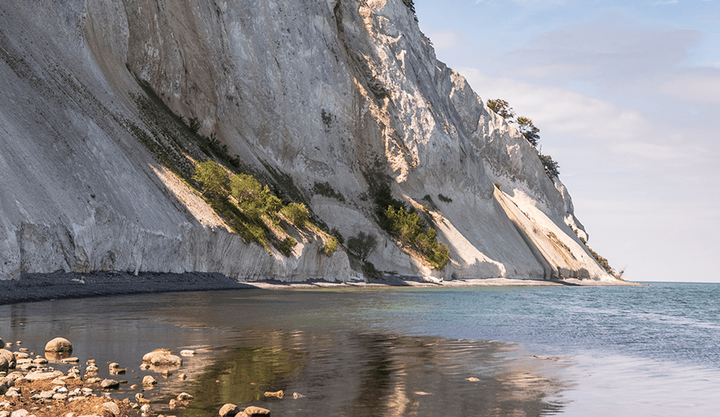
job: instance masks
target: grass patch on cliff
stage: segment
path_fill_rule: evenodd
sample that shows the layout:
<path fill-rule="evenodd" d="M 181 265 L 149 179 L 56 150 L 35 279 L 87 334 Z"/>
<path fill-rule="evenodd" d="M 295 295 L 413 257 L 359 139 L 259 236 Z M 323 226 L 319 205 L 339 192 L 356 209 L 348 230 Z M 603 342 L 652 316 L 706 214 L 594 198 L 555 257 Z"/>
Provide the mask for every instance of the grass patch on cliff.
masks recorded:
<path fill-rule="evenodd" d="M 389 234 L 397 239 L 403 247 L 417 251 L 427 262 L 437 269 L 443 269 L 449 260 L 449 250 L 447 246 L 437 241 L 437 233 L 435 229 L 430 227 L 420 216 L 416 210 L 412 207 L 408 209 L 402 201 L 393 198 L 387 179 L 380 175 L 365 175 L 375 207 L 375 213 L 380 227 Z"/>
<path fill-rule="evenodd" d="M 338 192 L 327 182 L 319 183 L 321 182 L 315 182 L 313 189 L 313 191 L 315 194 L 324 196 L 329 198 L 333 198 L 341 202 L 345 202 L 346 201 L 343 195 L 339 192 Z"/>
<path fill-rule="evenodd" d="M 321 230 L 310 221 L 310 212 L 305 204 L 292 202 L 285 204 L 271 190 L 268 185 L 263 186 L 258 180 L 251 175 L 242 173 L 234 174 L 214 161 L 208 160 L 196 164 L 195 173 L 192 178 L 200 185 L 200 190 L 205 199 L 220 216 L 225 219 L 233 230 L 247 240 L 258 243 L 267 249 L 272 245 L 286 256 L 290 256 L 294 247 L 298 244 L 297 240 L 287 235 L 287 227 L 291 225 L 299 230 L 308 229 L 324 237 L 326 242 L 321 250 L 330 257 L 337 250 L 339 242 L 337 238 Z"/>

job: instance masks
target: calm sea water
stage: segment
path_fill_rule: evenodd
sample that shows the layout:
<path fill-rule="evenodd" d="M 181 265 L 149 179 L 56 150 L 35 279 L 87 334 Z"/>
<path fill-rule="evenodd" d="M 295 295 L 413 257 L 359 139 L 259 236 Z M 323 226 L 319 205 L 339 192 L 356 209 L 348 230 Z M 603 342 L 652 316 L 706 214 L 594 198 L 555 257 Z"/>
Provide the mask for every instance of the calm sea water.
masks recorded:
<path fill-rule="evenodd" d="M 197 349 L 179 371 L 191 376 L 186 382 L 170 376 L 149 392 L 155 410 L 167 413 L 167 399 L 183 390 L 197 397 L 187 409 L 174 412 L 181 416 L 211 416 L 224 402 L 270 408 L 274 416 L 332 416 L 545 415 L 620 416 L 719 415 L 720 404 L 720 284 L 654 283 L 646 287 L 494 287 L 422 289 L 283 291 L 247 290 L 134 296 L 58 301 L 0 306 L 0 337 L 7 341 L 22 340 L 22 346 L 39 352 L 50 337 L 63 336 L 74 342 L 74 356 L 96 359 L 105 377 L 104 362 L 116 361 L 129 370 L 123 378 L 134 384 L 146 373 L 138 368 L 142 354 L 159 347 Z M 264 397 L 263 392 L 285 390 L 285 398 Z M 135 395 L 125 387 L 116 396 Z"/>

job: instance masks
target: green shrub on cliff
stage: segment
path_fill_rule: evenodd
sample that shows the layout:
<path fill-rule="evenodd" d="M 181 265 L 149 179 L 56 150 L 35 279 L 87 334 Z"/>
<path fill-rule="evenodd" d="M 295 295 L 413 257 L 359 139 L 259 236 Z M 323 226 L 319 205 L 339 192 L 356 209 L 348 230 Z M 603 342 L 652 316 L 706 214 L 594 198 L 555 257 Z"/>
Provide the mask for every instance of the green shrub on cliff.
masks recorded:
<path fill-rule="evenodd" d="M 550 155 L 543 155 L 539 155 L 539 156 L 542 163 L 544 167 L 545 172 L 551 180 L 557 179 L 559 176 L 559 164 L 555 161 L 554 161 Z"/>
<path fill-rule="evenodd" d="M 228 194 L 227 187 L 228 180 L 227 173 L 223 167 L 211 160 L 207 160 L 196 164 L 195 173 L 192 178 L 199 183 L 200 183 L 202 192 L 205 196 L 212 200 L 218 200 L 226 198 Z"/>
<path fill-rule="evenodd" d="M 257 242 L 270 251 L 268 243 L 272 242 L 283 253 L 287 255 L 298 242 L 289 237 L 281 241 L 274 239 L 273 225 L 279 226 L 278 213 L 282 210 L 287 219 L 298 228 L 306 227 L 309 223 L 309 211 L 304 204 L 291 203 L 284 207 L 279 198 L 271 192 L 267 185 L 263 186 L 257 179 L 250 175 L 242 173 L 228 177 L 228 172 L 220 165 L 211 160 L 195 164 L 195 171 L 192 177 L 200 186 L 200 190 L 216 213 L 220 215 L 234 231 L 238 233 L 247 240 Z M 337 238 L 332 238 L 326 251 L 329 255 L 337 249 Z M 227 198 L 230 194 L 234 198 Z"/>
<path fill-rule="evenodd" d="M 286 216 L 289 221 L 299 228 L 303 228 L 308 224 L 309 220 L 309 212 L 306 206 L 302 203 L 290 203 L 282 209 L 282 213 Z"/>
<path fill-rule="evenodd" d="M 277 213 L 282 209 L 282 204 L 279 198 L 272 193 L 267 185 L 263 187 L 254 177 L 246 174 L 239 174 L 232 177 L 230 181 L 230 187 L 232 195 L 237 201 L 239 208 L 250 218 L 256 221 L 260 221 L 264 215 L 268 220 L 275 222 Z"/>
<path fill-rule="evenodd" d="M 338 246 L 338 242 L 337 238 L 333 236 L 327 241 L 323 247 L 323 252 L 328 256 L 332 256 L 335 252 L 336 251 Z"/>
<path fill-rule="evenodd" d="M 447 263 L 449 259 L 449 250 L 444 244 L 437 242 L 437 232 L 428 226 L 413 208 L 408 210 L 403 202 L 392 197 L 392 193 L 386 178 L 381 174 L 366 173 L 365 177 L 375 204 L 375 211 L 379 226 L 385 231 L 399 240 L 403 245 L 418 251 L 422 256 L 426 260 L 437 269 L 442 269 Z M 453 201 L 443 196 L 441 201 Z"/>
<path fill-rule="evenodd" d="M 364 264 L 369 255 L 375 248 L 377 244 L 377 240 L 375 236 L 366 233 L 361 230 L 357 235 L 348 239 L 347 249 L 349 253 L 359 259 Z"/>
<path fill-rule="evenodd" d="M 278 248 L 286 257 L 290 256 L 292 253 L 293 248 L 297 245 L 297 240 L 291 237 L 286 237 L 288 238 L 284 239 Z"/>

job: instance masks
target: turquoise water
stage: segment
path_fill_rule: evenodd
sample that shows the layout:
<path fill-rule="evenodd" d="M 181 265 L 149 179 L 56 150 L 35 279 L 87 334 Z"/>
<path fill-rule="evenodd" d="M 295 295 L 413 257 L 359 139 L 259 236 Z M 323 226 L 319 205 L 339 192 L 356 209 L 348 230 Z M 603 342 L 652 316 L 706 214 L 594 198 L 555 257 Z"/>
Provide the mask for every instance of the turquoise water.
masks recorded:
<path fill-rule="evenodd" d="M 720 284 L 653 283 L 646 287 L 494 287 L 419 289 L 284 291 L 249 290 L 133 296 L 59 301 L 0 306 L 0 338 L 23 341 L 23 346 L 39 350 L 49 338 L 60 334 L 74 342 L 75 356 L 119 363 L 137 371 L 128 375 L 129 381 L 145 374 L 136 368 L 143 353 L 159 347 L 198 349 L 198 355 L 186 359 L 182 370 L 192 377 L 184 383 L 169 377 L 155 391 L 154 407 L 161 412 L 168 398 L 179 390 L 191 392 L 197 399 L 178 415 L 191 416 L 211 415 L 225 402 L 269 407 L 275 416 L 350 415 L 626 415 L 630 416 L 717 415 L 720 404 Z M 263 392 L 283 389 L 287 396 L 282 399 L 264 397 Z M 295 400 L 290 396 L 294 391 L 304 396 Z M 115 395 L 134 395 L 125 389 Z"/>

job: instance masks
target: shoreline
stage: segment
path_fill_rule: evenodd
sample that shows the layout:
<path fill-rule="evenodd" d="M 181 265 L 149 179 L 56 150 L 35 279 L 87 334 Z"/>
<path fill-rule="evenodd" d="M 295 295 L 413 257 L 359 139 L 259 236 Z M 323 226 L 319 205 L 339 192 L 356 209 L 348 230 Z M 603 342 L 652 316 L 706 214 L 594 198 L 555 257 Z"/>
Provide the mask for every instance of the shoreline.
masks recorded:
<path fill-rule="evenodd" d="M 619 281 L 615 282 L 571 279 L 563 280 L 552 280 L 509 278 L 493 278 L 459 279 L 447 281 L 432 280 L 415 277 L 388 276 L 368 282 L 359 281 L 335 282 L 316 280 L 309 280 L 301 282 L 286 282 L 271 280 L 262 281 L 240 282 L 219 273 L 202 273 L 198 272 L 178 273 L 160 273 L 144 272 L 137 275 L 126 272 L 97 272 L 93 273 L 56 272 L 37 274 L 22 274 L 20 280 L 0 281 L 0 305 L 66 299 L 175 292 L 229 290 L 244 289 L 289 290 L 330 289 L 430 288 L 446 288 L 492 286 L 642 286 L 647 284 Z"/>

